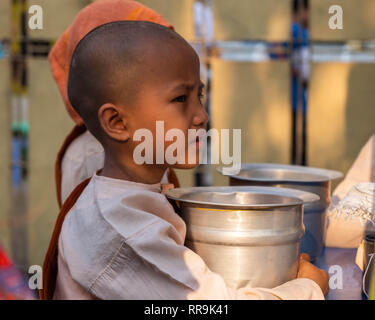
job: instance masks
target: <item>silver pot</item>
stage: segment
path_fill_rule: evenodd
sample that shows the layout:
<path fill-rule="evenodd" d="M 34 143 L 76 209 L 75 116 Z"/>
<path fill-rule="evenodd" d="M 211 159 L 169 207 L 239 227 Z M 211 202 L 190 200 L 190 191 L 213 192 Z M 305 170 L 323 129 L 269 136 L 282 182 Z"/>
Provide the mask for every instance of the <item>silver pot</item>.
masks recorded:
<path fill-rule="evenodd" d="M 168 190 L 167 197 L 184 220 L 187 226 L 186 246 L 196 252 L 205 262 L 210 269 L 223 277 L 227 285 L 233 288 L 239 288 L 249 284 L 254 287 L 264 287 L 269 288 L 277 286 L 296 277 L 298 265 L 300 240 L 304 234 L 303 217 L 303 204 L 313 201 L 317 201 L 319 197 L 313 194 L 296 190 L 278 188 L 256 187 L 197 187 Z"/>
<path fill-rule="evenodd" d="M 304 211 L 304 223 L 306 230 L 305 234 L 301 242 L 301 252 L 305 252 L 309 254 L 313 260 L 320 256 L 323 247 L 325 227 L 326 213 L 331 201 L 331 181 L 342 177 L 341 173 L 336 171 L 293 165 L 272 164 L 258 163 L 251 163 L 247 164 L 243 164 L 239 173 L 235 175 L 229 175 L 229 182 L 231 186 L 239 186 L 243 185 L 258 186 L 279 187 L 296 189 L 314 193 L 320 197 L 320 201 L 313 202 L 306 205 Z M 222 168 L 219 168 L 219 172 L 222 172 Z"/>

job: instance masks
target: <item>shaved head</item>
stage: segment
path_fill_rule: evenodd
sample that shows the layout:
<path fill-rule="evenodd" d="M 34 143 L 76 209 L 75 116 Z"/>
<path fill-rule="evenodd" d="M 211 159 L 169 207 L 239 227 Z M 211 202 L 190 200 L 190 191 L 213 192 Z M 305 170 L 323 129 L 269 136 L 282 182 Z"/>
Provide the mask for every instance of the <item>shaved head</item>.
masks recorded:
<path fill-rule="evenodd" d="M 68 83 L 68 95 L 72 105 L 82 118 L 90 131 L 99 139 L 101 132 L 98 117 L 98 109 L 105 103 L 132 105 L 137 98 L 140 88 L 147 77 L 158 63 L 158 56 L 173 51 L 177 47 L 188 47 L 193 50 L 186 41 L 174 31 L 158 24 L 144 21 L 118 21 L 99 26 L 86 35 L 79 43 L 74 51 L 70 67 Z"/>

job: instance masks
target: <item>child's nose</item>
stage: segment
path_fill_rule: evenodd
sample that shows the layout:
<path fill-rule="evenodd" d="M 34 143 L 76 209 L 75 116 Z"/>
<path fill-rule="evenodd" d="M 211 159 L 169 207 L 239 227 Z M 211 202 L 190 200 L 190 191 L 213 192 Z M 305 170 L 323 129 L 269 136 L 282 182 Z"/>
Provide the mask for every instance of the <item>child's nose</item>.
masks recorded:
<path fill-rule="evenodd" d="M 195 117 L 194 115 L 193 121 L 193 125 L 197 127 L 203 128 L 204 126 L 204 129 L 207 125 L 209 117 L 207 112 L 205 108 L 201 106 L 199 112 Z"/>

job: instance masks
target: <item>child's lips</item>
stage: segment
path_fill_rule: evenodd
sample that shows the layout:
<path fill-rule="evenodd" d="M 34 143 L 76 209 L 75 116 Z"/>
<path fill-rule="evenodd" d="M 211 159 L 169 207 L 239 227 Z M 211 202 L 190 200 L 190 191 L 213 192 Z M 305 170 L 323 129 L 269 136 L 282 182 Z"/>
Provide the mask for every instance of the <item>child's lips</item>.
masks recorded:
<path fill-rule="evenodd" d="M 207 134 L 201 134 L 201 135 L 196 137 L 196 138 L 191 140 L 189 144 L 194 144 L 194 143 L 198 145 L 203 145 L 205 143 L 206 135 Z"/>
<path fill-rule="evenodd" d="M 195 145 L 200 147 L 204 145 L 204 140 L 200 141 L 199 137 L 197 137 L 197 138 L 191 141 L 190 144 L 197 144 Z"/>
<path fill-rule="evenodd" d="M 196 145 L 199 147 L 201 147 L 203 144 L 204 143 L 199 141 L 201 140 L 197 139 L 196 141 Z"/>

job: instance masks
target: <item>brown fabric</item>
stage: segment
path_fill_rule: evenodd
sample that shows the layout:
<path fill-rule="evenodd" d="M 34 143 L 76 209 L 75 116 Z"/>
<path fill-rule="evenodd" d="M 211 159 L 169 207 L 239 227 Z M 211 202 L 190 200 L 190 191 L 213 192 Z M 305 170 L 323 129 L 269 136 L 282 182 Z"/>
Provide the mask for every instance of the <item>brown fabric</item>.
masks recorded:
<path fill-rule="evenodd" d="M 165 195 L 166 194 L 168 190 L 174 189 L 174 184 L 161 184 L 161 193 Z"/>
<path fill-rule="evenodd" d="M 169 169 L 168 180 L 169 182 L 174 185 L 174 188 L 180 188 L 180 186 L 178 178 L 175 172 L 172 168 Z"/>
<path fill-rule="evenodd" d="M 57 199 L 59 208 L 60 210 L 62 206 L 61 191 L 62 173 L 61 169 L 63 157 L 64 157 L 65 153 L 69 146 L 75 139 L 86 131 L 86 127 L 83 125 L 76 125 L 68 135 L 65 139 L 58 153 L 57 158 L 55 164 L 55 181 L 56 185 Z"/>
<path fill-rule="evenodd" d="M 45 258 L 43 265 L 43 289 L 39 290 L 40 300 L 52 300 L 56 284 L 57 273 L 58 269 L 58 242 L 64 220 L 66 216 L 78 199 L 87 185 L 91 179 L 87 179 L 77 186 L 70 196 L 66 200 L 58 216 L 52 236 L 49 245 Z"/>

